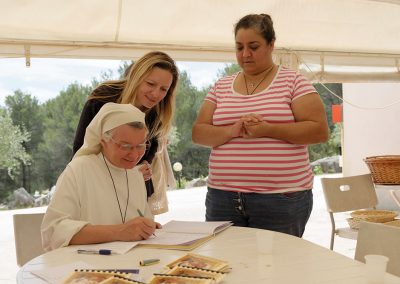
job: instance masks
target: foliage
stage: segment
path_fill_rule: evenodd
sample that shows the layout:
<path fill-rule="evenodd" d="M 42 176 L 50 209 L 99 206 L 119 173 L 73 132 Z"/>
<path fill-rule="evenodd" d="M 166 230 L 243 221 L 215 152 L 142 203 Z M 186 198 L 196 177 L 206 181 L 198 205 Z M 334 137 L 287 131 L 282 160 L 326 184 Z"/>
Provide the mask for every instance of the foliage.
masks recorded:
<path fill-rule="evenodd" d="M 187 73 L 183 71 L 180 76 L 176 101 L 175 122 L 174 122 L 176 134 L 170 135 L 176 139 L 168 141 L 170 142 L 168 149 L 172 164 L 179 161 L 183 166 L 182 175 L 188 179 L 192 179 L 197 177 L 200 175 L 207 175 L 207 168 L 208 158 L 210 150 L 209 149 L 192 144 L 191 134 L 192 126 L 195 120 L 206 93 L 206 90 L 199 91 L 193 86 Z"/>
<path fill-rule="evenodd" d="M 342 84 L 334 83 L 329 83 L 323 84 L 327 87 L 323 87 L 319 82 L 318 84 L 314 84 L 314 86 L 319 94 L 320 94 L 321 98 L 323 101 L 325 109 L 327 116 L 329 128 L 332 132 L 334 125 L 332 121 L 332 110 L 331 106 L 333 105 L 340 104 L 342 103 L 341 99 L 343 90 L 342 89 Z M 335 94 L 339 97 L 339 98 L 338 98 L 329 92 L 326 88 L 327 88 Z"/>
<path fill-rule="evenodd" d="M 218 73 L 218 78 L 221 78 L 226 76 L 231 75 L 240 71 L 242 70 L 238 64 L 226 64 L 223 70 L 220 70 Z"/>
<path fill-rule="evenodd" d="M 119 78 L 122 78 L 126 76 L 128 74 L 126 74 L 128 70 L 127 70 L 129 66 L 130 66 L 135 62 L 131 61 L 121 61 L 120 66 L 119 64 L 118 70 Z"/>
<path fill-rule="evenodd" d="M 72 145 L 76 129 L 84 103 L 93 88 L 103 81 L 113 79 L 114 74 L 109 70 L 100 74 L 100 79 L 93 78 L 91 85 L 82 85 L 77 82 L 71 84 L 56 97 L 40 105 L 35 97 L 18 90 L 6 98 L 7 109 L 0 111 L 0 178 L 0 198 L 4 199 L 8 193 L 17 187 L 23 186 L 31 192 L 36 190 L 41 191 L 54 185 L 58 177 L 72 157 Z M 192 144 L 191 136 L 192 126 L 196 119 L 199 110 L 210 86 L 204 88 L 200 90 L 193 86 L 187 73 L 181 72 L 177 93 L 174 124 L 168 136 L 169 143 L 168 147 L 171 163 L 180 162 L 183 166 L 181 179 L 182 187 L 191 179 L 208 176 L 208 159 L 210 152 L 210 148 Z M 341 104 L 339 99 L 335 97 L 319 84 L 315 85 L 324 103 L 331 133 L 329 142 L 310 146 L 309 151 L 311 161 L 321 158 L 338 154 L 341 142 L 341 125 L 331 123 L 331 104 Z M 226 76 L 240 71 L 240 67 L 236 64 L 228 64 L 218 72 L 218 77 Z M 126 68 L 132 63 L 124 60 L 120 65 L 117 76 L 123 78 Z M 326 84 L 330 89 L 341 97 L 342 93 L 342 84 Z M 8 176 L 7 170 L 14 175 L 14 181 Z M 318 173 L 319 169 L 314 167 L 314 172 Z"/>
<path fill-rule="evenodd" d="M 185 189 L 186 185 L 188 182 L 188 181 L 184 176 L 180 177 L 180 184 L 179 181 L 179 176 L 177 176 L 176 179 L 177 183 L 176 181 L 176 189 Z"/>
<path fill-rule="evenodd" d="M 313 171 L 314 175 L 319 175 L 323 174 L 323 171 L 321 165 L 317 165 L 313 167 Z"/>
<path fill-rule="evenodd" d="M 30 137 L 29 133 L 24 130 L 22 130 L 17 126 L 14 125 L 10 116 L 6 111 L 2 111 L 0 115 L 0 167 L 1 171 L 0 190 L 0 197 L 3 198 L 8 195 L 5 186 L 9 180 L 8 177 L 12 178 L 17 175 L 20 168 L 20 163 L 29 164 L 30 160 L 30 156 L 26 152 L 23 146 L 23 143 L 29 142 Z"/>
<path fill-rule="evenodd" d="M 332 123 L 332 110 L 331 106 L 334 104 L 341 104 L 341 100 L 333 95 L 328 91 L 320 84 L 315 84 L 314 86 L 320 95 L 324 105 L 327 116 L 328 124 L 330 131 L 330 136 L 328 142 L 309 146 L 310 161 L 314 161 L 324 157 L 326 157 L 340 154 L 341 134 L 340 125 Z M 325 84 L 327 88 L 333 92 L 341 98 L 342 96 L 342 84 L 335 84 Z"/>
<path fill-rule="evenodd" d="M 172 164 L 173 163 L 178 161 L 182 163 L 183 167 L 182 174 L 185 179 L 189 180 L 203 176 L 208 176 L 208 160 L 211 150 L 210 148 L 193 144 L 191 137 L 192 127 L 196 119 L 204 99 L 210 86 L 199 90 L 193 86 L 187 73 L 185 72 L 181 72 L 176 103 L 177 107 L 175 115 L 175 124 L 179 140 L 175 143 L 170 142 L 169 151 Z M 236 64 L 227 64 L 224 68 L 218 72 L 218 78 L 233 74 L 239 71 L 240 67 Z"/>
<path fill-rule="evenodd" d="M 66 90 L 61 91 L 59 96 L 46 102 L 43 107 L 44 109 L 44 122 L 45 130 L 43 136 L 43 142 L 40 146 L 38 158 L 38 166 L 42 174 L 40 178 L 45 188 L 49 188 L 54 185 L 58 177 L 72 157 L 72 147 L 76 129 L 84 103 L 92 89 L 90 86 L 83 86 L 76 82 L 69 85 Z"/>
<path fill-rule="evenodd" d="M 25 131 L 30 134 L 30 138 L 29 142 L 23 142 L 22 144 L 27 154 L 32 157 L 31 162 L 32 163 L 26 164 L 21 161 L 19 174 L 15 177 L 13 187 L 24 187 L 29 192 L 31 192 L 31 188 L 38 175 L 36 164 L 36 155 L 38 151 L 39 144 L 41 143 L 43 136 L 43 121 L 41 109 L 37 99 L 29 94 L 16 89 L 13 94 L 6 97 L 5 103 L 10 113 L 13 124 L 19 127 L 21 131 Z"/>

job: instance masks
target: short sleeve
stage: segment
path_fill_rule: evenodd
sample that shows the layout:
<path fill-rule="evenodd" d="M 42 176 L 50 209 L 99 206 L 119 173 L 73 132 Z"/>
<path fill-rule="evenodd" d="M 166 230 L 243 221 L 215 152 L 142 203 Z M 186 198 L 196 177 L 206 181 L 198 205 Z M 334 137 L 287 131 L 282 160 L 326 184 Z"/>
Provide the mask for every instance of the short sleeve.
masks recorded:
<path fill-rule="evenodd" d="M 299 73 L 296 73 L 295 80 L 294 80 L 292 96 L 292 100 L 294 100 L 307 94 L 314 93 L 316 92 L 316 90 L 310 81 L 303 75 Z"/>
<path fill-rule="evenodd" d="M 217 104 L 216 89 L 216 85 L 215 85 L 211 87 L 204 100 L 207 101 L 209 101 L 215 104 Z"/>

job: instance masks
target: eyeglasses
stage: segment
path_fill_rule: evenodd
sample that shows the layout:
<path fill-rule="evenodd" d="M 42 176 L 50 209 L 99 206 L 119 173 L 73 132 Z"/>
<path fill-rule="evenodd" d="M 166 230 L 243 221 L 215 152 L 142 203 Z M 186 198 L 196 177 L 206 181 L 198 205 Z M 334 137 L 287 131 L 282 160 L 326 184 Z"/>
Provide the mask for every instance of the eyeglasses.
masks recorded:
<path fill-rule="evenodd" d="M 131 152 L 134 148 L 138 151 L 145 151 L 149 149 L 151 145 L 150 141 L 145 141 L 147 142 L 135 145 L 134 145 L 127 143 L 122 143 L 115 141 L 111 136 L 110 140 L 119 147 L 119 149 L 125 152 Z"/>

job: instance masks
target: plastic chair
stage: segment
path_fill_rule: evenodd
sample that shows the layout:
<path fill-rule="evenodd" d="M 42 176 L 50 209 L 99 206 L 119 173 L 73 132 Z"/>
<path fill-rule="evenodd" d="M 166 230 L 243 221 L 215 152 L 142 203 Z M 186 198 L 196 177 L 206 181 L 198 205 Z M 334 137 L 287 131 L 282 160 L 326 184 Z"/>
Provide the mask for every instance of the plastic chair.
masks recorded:
<path fill-rule="evenodd" d="M 34 213 L 30 214 L 17 214 L 13 215 L 14 233 L 16 256 L 18 266 L 23 266 L 27 262 L 32 259 L 44 253 L 42 246 L 41 233 L 40 229 L 44 213 Z"/>
<path fill-rule="evenodd" d="M 321 178 L 322 187 L 327 207 L 330 217 L 332 227 L 331 236 L 330 249 L 333 250 L 335 235 L 346 238 L 353 239 L 357 239 L 357 230 L 354 230 L 349 227 L 345 228 L 336 228 L 334 213 L 344 212 L 362 209 L 373 208 L 377 205 L 377 197 L 371 175 L 367 173 L 366 175 L 332 178 Z"/>
<path fill-rule="evenodd" d="M 355 259 L 365 263 L 364 255 L 373 254 L 383 255 L 389 258 L 387 269 L 387 272 L 391 273 L 397 276 L 400 276 L 400 227 L 391 226 L 380 223 L 362 222 L 359 230 L 355 255 Z"/>
<path fill-rule="evenodd" d="M 400 190 L 390 190 L 390 193 L 392 197 L 395 202 L 399 207 L 400 209 Z"/>

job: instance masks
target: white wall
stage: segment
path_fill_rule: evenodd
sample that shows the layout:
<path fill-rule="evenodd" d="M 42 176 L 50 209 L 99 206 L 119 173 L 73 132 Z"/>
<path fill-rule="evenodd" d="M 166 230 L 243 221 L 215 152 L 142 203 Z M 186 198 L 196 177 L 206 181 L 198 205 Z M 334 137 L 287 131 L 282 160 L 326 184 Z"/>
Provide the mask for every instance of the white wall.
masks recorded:
<path fill-rule="evenodd" d="M 400 83 L 347 83 L 343 85 L 343 99 L 359 107 L 378 108 L 397 102 L 395 105 L 382 109 L 369 110 L 358 108 L 347 103 L 343 102 L 343 161 L 343 172 L 344 176 L 354 175 L 370 173 L 363 159 L 368 156 L 383 155 L 400 155 Z"/>

